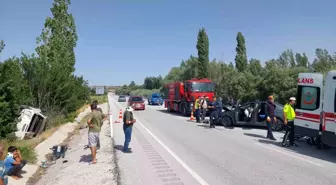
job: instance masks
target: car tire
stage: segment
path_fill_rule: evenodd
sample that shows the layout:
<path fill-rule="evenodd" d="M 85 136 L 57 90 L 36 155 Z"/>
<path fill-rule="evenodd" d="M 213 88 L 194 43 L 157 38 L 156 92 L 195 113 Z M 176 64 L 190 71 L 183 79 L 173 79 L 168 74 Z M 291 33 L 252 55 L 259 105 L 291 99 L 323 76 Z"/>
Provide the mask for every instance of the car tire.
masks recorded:
<path fill-rule="evenodd" d="M 225 127 L 230 127 L 234 126 L 232 118 L 229 116 L 223 116 L 221 122 L 221 124 Z"/>
<path fill-rule="evenodd" d="M 273 123 L 272 126 L 271 125 L 273 131 L 277 131 L 277 132 L 282 130 L 284 126 L 284 125 L 283 121 L 279 118 L 276 118 L 276 122 Z"/>

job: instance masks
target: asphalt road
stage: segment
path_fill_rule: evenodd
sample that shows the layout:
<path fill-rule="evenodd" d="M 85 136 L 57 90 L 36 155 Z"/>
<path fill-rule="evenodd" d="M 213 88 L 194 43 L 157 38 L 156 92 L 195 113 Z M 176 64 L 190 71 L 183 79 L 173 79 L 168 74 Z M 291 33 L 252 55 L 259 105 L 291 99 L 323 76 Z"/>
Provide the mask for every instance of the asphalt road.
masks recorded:
<path fill-rule="evenodd" d="M 202 184 L 217 185 L 258 185 L 267 184 L 278 185 L 282 184 L 291 185 L 299 185 L 303 184 L 322 185 L 336 184 L 336 153 L 334 149 L 326 150 L 318 150 L 308 145 L 303 141 L 297 141 L 300 147 L 286 148 L 280 147 L 280 142 L 284 133 L 274 133 L 278 141 L 270 141 L 265 139 L 266 133 L 266 129 L 247 128 L 237 127 L 233 129 L 227 129 L 219 126 L 211 130 L 207 124 L 198 124 L 188 121 L 188 118 L 173 114 L 168 113 L 162 106 L 150 106 L 146 104 L 146 111 L 134 111 L 135 118 L 138 120 L 135 130 L 134 136 L 138 141 L 140 137 L 144 137 L 169 165 L 175 172 L 183 184 L 188 185 Z M 116 103 L 117 96 L 111 95 L 115 105 L 113 109 L 117 111 L 119 107 L 126 108 L 126 103 Z"/>

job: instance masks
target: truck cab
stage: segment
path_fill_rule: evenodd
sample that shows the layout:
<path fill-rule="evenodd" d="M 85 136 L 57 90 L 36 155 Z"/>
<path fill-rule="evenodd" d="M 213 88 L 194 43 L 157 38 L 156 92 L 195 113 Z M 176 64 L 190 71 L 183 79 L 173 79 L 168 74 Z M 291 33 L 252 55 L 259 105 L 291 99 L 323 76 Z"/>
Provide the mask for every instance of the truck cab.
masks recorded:
<path fill-rule="evenodd" d="M 188 80 L 184 82 L 175 82 L 164 85 L 164 106 L 170 111 L 180 112 L 185 116 L 189 116 L 194 107 L 193 107 L 195 102 L 199 96 L 206 96 L 207 101 L 211 101 L 214 95 L 214 91 L 215 85 L 211 80 L 207 79 L 197 79 L 193 78 L 195 79 Z"/>
<path fill-rule="evenodd" d="M 298 80 L 297 98 L 296 111 L 296 117 L 294 121 L 295 129 L 295 133 L 301 137 L 306 136 L 316 141 L 316 145 L 320 147 L 322 143 L 323 144 L 334 147 L 336 146 L 336 124 L 335 120 L 336 100 L 336 71 L 331 71 L 327 74 L 325 82 L 322 74 L 316 73 L 300 73 Z"/>

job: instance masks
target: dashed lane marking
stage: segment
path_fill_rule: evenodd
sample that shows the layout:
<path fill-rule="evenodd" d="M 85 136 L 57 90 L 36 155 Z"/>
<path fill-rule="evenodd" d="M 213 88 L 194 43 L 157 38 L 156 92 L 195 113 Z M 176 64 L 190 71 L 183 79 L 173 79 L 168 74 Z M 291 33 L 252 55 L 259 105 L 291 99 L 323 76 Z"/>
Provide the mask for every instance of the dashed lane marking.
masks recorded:
<path fill-rule="evenodd" d="M 153 169 L 155 170 L 157 175 L 160 179 L 164 185 L 174 183 L 183 184 L 181 181 L 174 172 L 169 165 L 160 155 L 149 142 L 141 133 L 136 127 L 135 129 L 141 134 L 137 135 L 137 139 L 139 143 L 151 164 Z"/>

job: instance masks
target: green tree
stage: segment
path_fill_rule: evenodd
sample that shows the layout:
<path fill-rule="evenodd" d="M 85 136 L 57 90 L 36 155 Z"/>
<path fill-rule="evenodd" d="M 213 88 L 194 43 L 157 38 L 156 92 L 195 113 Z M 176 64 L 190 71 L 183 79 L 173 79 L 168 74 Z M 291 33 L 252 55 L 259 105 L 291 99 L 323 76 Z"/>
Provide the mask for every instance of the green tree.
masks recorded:
<path fill-rule="evenodd" d="M 197 71 L 196 73 L 198 78 L 206 78 L 208 77 L 208 73 L 209 55 L 209 40 L 206 32 L 204 28 L 201 28 L 198 33 L 197 43 L 196 47 L 198 51 L 198 60 Z"/>
<path fill-rule="evenodd" d="M 256 59 L 252 59 L 254 58 L 250 59 L 249 64 L 249 69 L 252 74 L 256 76 L 259 76 L 263 74 L 261 74 L 263 71 L 263 69 L 261 65 L 260 60 Z"/>
<path fill-rule="evenodd" d="M 0 40 L 0 54 L 2 52 L 5 47 L 5 44 L 3 40 Z"/>
<path fill-rule="evenodd" d="M 308 58 L 304 52 L 302 55 L 300 53 L 296 53 L 295 57 L 296 63 L 298 67 L 302 67 L 307 68 L 309 63 Z"/>
<path fill-rule="evenodd" d="M 235 59 L 237 71 L 242 72 L 246 70 L 248 65 L 247 55 L 246 52 L 245 39 L 242 33 L 240 32 L 238 32 L 236 39 L 237 40 L 236 55 Z"/>
<path fill-rule="evenodd" d="M 32 99 L 29 92 L 28 83 L 23 77 L 22 70 L 20 66 L 20 62 L 18 58 L 11 58 L 6 60 L 2 63 L 0 63 L 0 97 L 1 101 L 0 106 L 0 121 L 1 125 L 0 130 L 0 138 L 4 138 L 9 134 L 16 131 L 16 124 L 15 119 L 19 116 L 20 110 L 20 105 L 29 105 Z"/>

